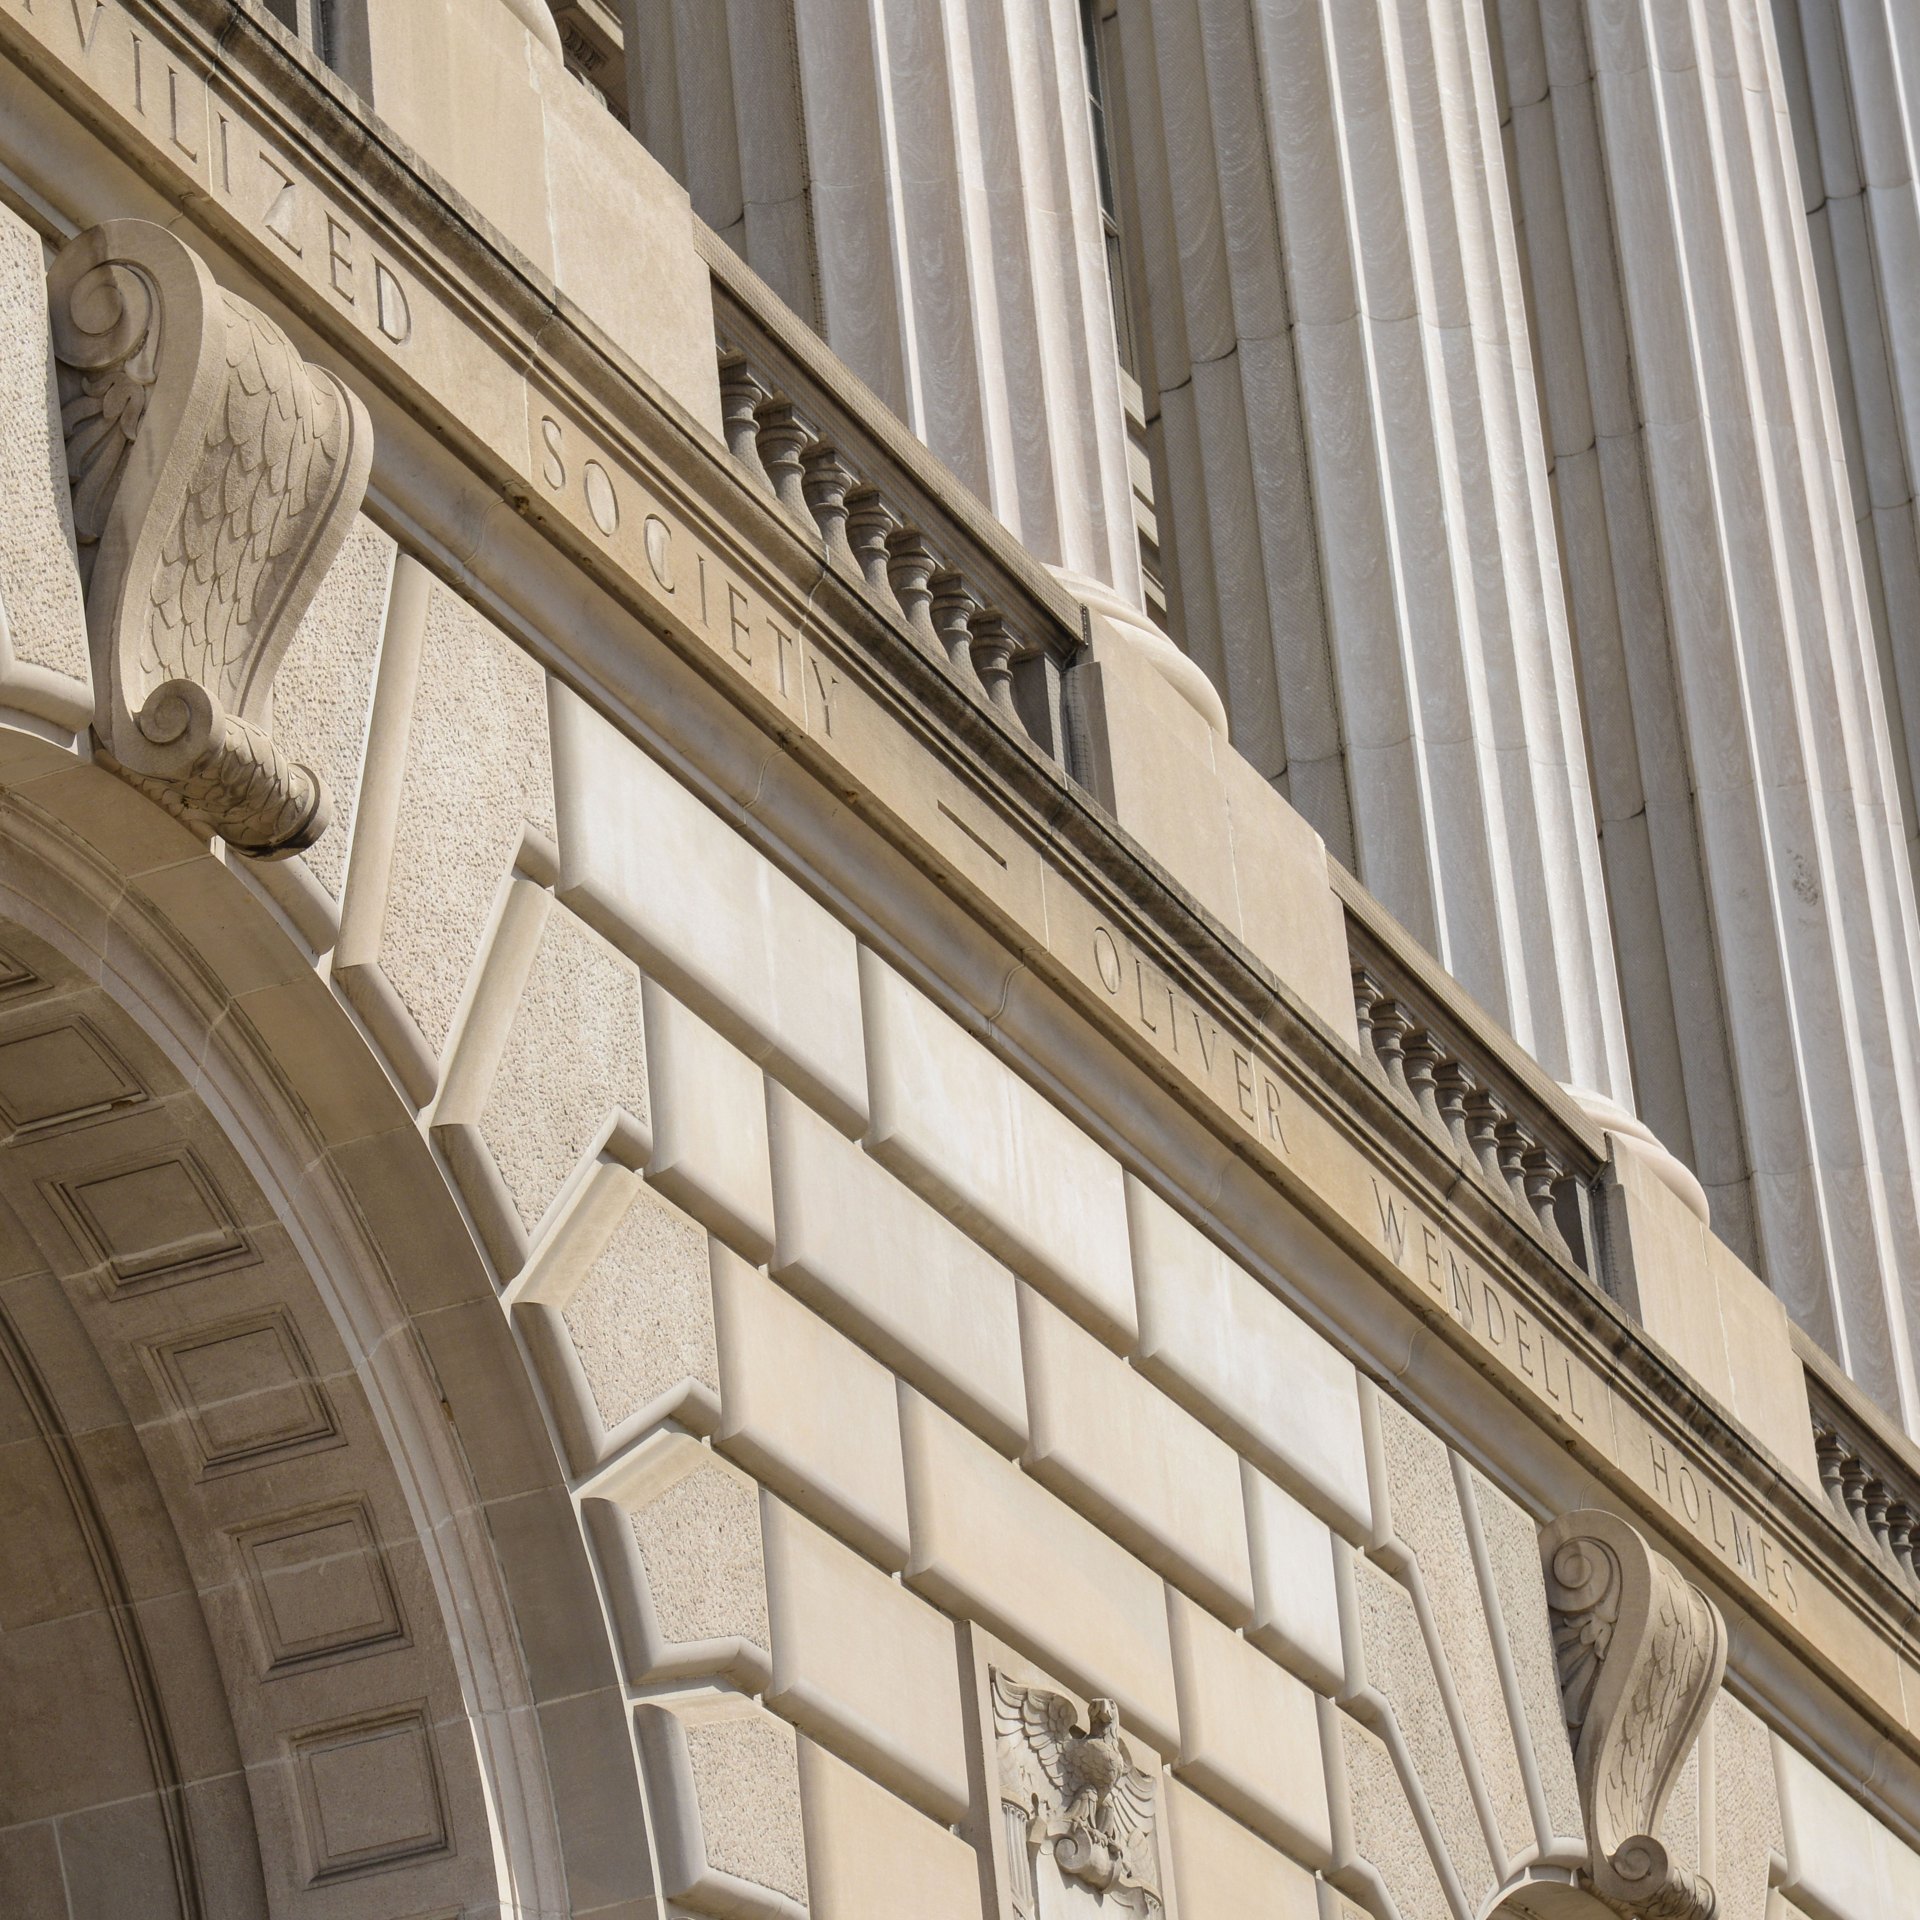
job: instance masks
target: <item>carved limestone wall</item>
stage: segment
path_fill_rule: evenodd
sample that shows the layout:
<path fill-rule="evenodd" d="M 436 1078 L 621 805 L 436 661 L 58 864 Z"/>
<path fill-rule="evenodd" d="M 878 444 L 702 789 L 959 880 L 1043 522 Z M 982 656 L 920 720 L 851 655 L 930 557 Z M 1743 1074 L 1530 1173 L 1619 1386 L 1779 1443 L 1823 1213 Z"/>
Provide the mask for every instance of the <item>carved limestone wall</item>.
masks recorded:
<path fill-rule="evenodd" d="M 1648 1912 L 1763 1920 L 1777 1878 L 1816 1920 L 1867 1920 L 1860 1888 L 1905 1885 L 1885 1828 L 1853 1851 L 1880 1877 L 1852 1881 L 1819 1832 L 1825 1792 L 1858 1805 L 1823 1772 L 1809 1778 L 1720 1681 L 1716 1634 L 1688 1585 L 1607 1512 L 1548 1533 L 1490 1473 L 1504 1458 L 1485 1430 L 1454 1445 L 1367 1376 L 1316 1316 L 1353 1281 L 1307 1234 L 1231 1246 L 1200 1178 L 1132 1143 L 1108 1104 L 1069 1098 L 958 1009 L 933 952 L 784 839 L 793 769 L 756 736 L 754 775 L 733 790 L 680 753 L 705 711 L 624 631 L 655 697 L 621 722 L 588 701 L 426 567 L 352 514 L 340 400 L 310 393 L 327 529 L 303 521 L 260 574 L 280 611 L 200 684 L 233 727 L 266 725 L 262 689 L 287 694 L 276 806 L 327 790 L 348 830 L 271 868 L 209 850 L 206 834 L 284 851 L 288 837 L 7 734 L 0 759 L 0 881 L 32 839 L 98 890 L 27 902 L 156 1020 L 164 953 L 205 996 L 149 1059 L 87 1017 L 89 984 L 59 1019 L 0 963 L 0 1186 L 58 1250 L 45 1259 L 110 1368 L 174 1510 L 202 1513 L 176 1593 L 211 1621 L 224 1694 L 240 1704 L 209 1765 L 256 1774 L 249 1835 L 283 1910 L 387 1915 L 646 1910 L 657 1888 L 677 1920 L 1587 1920 L 1632 1848 L 1659 1866 Z M 190 519 L 132 514 L 179 294 L 205 316 L 210 283 L 178 254 L 113 227 L 69 257 L 55 290 L 74 326 L 114 342 L 73 366 L 83 455 L 145 352 L 157 356 L 147 412 L 103 517 L 82 458 L 95 640 L 163 572 Z M 336 1280 L 291 1202 L 267 1200 L 247 1101 L 210 1074 L 230 1035 L 307 1130 L 294 1184 L 338 1156 L 357 1183 L 328 1202 L 343 1221 L 382 1212 L 395 1318 Z M 107 661 L 99 737 L 122 768 L 140 717 L 182 661 L 141 643 Z M 429 1502 L 360 1469 L 403 1425 L 471 1497 Z M 477 1539 L 500 1563 L 509 1598 L 481 1605 L 446 1578 L 445 1542 Z M 411 1366 L 430 1387 L 404 1419 L 373 1394 L 384 1368 Z M 522 1690 L 462 1659 L 468 1641 L 513 1649 Z M 560 1835 L 565 1873 L 491 1874 Z M 1646 1772 L 1610 1800 L 1613 1760 L 1657 1734 Z M 232 410 L 231 321 L 208 376 Z M 144 577 L 129 555 L 159 526 L 163 565 Z M 1669 1675 L 1672 1705 L 1637 1706 L 1647 1674 Z M 288 1304 L 276 1280 L 305 1268 L 315 1284 Z M 45 556 L 50 605 L 72 554 Z"/>

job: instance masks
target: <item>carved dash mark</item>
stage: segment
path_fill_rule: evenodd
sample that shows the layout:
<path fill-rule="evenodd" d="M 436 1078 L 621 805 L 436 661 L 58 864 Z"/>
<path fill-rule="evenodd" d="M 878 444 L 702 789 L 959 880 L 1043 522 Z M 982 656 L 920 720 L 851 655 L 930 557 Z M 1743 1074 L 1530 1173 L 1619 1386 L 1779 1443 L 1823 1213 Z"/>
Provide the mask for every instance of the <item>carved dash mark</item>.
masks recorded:
<path fill-rule="evenodd" d="M 936 808 L 956 826 L 1000 867 L 1004 870 L 1008 864 L 1006 858 L 990 843 L 943 801 L 939 801 Z"/>

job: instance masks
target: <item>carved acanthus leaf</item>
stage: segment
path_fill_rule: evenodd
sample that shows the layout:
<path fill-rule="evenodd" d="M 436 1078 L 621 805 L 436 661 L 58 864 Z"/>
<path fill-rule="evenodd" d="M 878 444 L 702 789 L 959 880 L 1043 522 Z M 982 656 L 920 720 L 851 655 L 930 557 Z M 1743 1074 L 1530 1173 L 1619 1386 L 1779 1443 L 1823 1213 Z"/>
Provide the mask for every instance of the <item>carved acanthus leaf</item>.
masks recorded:
<path fill-rule="evenodd" d="M 1541 1540 L 1563 1708 L 1575 1746 L 1575 1763 L 1590 1848 L 1589 1888 L 1609 1905 L 1640 1920 L 1713 1920 L 1718 1902 L 1709 1881 L 1672 1861 L 1657 1834 L 1666 1805 L 1720 1686 L 1726 1660 L 1726 1630 L 1717 1609 L 1625 1521 L 1601 1510 L 1567 1514 Z"/>
<path fill-rule="evenodd" d="M 80 234 L 57 256 L 50 275 L 54 336 L 96 688 L 95 734 L 108 762 L 180 817 L 252 854 L 281 854 L 312 844 L 325 829 L 331 808 L 322 779 L 284 754 L 271 739 L 272 679 L 302 616 L 351 527 L 369 472 L 373 435 L 364 406 L 333 374 L 304 362 L 285 333 L 266 316 L 216 285 L 201 260 L 171 232 L 141 220 L 113 220 Z"/>
<path fill-rule="evenodd" d="M 1093 1699 L 1083 1728 L 1073 1702 L 1057 1692 L 1013 1681 L 996 1669 L 990 1677 L 1003 1807 L 1013 1816 L 1020 1859 L 1014 1893 L 1017 1910 L 1033 1913 L 1034 1890 L 1025 1870 L 1027 1850 L 1048 1849 L 1061 1874 L 1107 1896 L 1115 1911 L 1144 1915 L 1160 1911 L 1155 1823 L 1157 1801 L 1155 1775 L 1133 1763 L 1122 1740 L 1118 1711 L 1111 1699 Z"/>

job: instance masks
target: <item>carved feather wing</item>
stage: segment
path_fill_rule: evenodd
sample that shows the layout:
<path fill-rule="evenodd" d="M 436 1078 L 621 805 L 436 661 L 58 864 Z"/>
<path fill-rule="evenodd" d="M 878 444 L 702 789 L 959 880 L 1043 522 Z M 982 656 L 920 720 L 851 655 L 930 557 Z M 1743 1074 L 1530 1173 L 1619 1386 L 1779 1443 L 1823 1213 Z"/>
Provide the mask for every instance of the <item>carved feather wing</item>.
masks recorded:
<path fill-rule="evenodd" d="M 287 336 L 270 319 L 224 296 L 228 380 L 212 413 L 180 518 L 169 533 L 151 587 L 152 612 L 143 667 L 158 679 L 188 678 L 214 691 L 229 711 L 246 711 L 249 680 L 260 656 L 253 638 L 301 561 L 313 514 L 324 509 L 342 452 L 344 410 L 327 380 L 312 377 Z"/>
<path fill-rule="evenodd" d="M 1066 1750 L 1077 1734 L 1075 1709 L 1068 1699 L 1049 1690 L 1022 1685 L 995 1671 L 992 1677 L 997 1735 L 1003 1741 L 1011 1739 L 1025 1747 L 1057 1794 L 1068 1794 Z"/>
<path fill-rule="evenodd" d="M 1110 1833 L 1139 1872 L 1137 1857 L 1152 1828 L 1155 1805 L 1155 1781 L 1152 1775 L 1139 1767 L 1129 1766 L 1111 1788 L 1106 1803 L 1106 1813 Z"/>

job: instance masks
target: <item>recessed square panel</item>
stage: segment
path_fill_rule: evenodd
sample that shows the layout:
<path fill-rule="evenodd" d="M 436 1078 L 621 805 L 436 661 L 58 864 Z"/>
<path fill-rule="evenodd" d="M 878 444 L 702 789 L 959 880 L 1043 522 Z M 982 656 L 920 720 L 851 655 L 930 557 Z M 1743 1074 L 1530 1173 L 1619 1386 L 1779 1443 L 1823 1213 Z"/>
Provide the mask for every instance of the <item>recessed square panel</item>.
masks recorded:
<path fill-rule="evenodd" d="M 243 1558 L 269 1673 L 380 1650 L 406 1641 L 406 1631 L 386 1561 L 365 1504 L 354 1501 L 277 1519 L 245 1530 L 234 1537 Z"/>
<path fill-rule="evenodd" d="M 107 1269 L 114 1292 L 174 1283 L 218 1271 L 256 1257 L 203 1164 L 185 1147 L 158 1158 L 124 1162 L 75 1179 L 43 1183 L 43 1189 L 86 1252 Z"/>
<path fill-rule="evenodd" d="M 330 1404 L 316 1379 L 296 1328 L 284 1310 L 277 1310 L 198 1331 L 152 1349 L 151 1357 L 169 1398 L 185 1420 L 201 1455 L 203 1473 L 213 1474 L 251 1467 L 275 1456 L 342 1442 Z"/>
<path fill-rule="evenodd" d="M 84 1020 L 73 1018 L 55 1026 L 0 1037 L 0 1117 L 16 1139 L 29 1137 L 146 1102 L 147 1092 L 109 1046 Z"/>
<path fill-rule="evenodd" d="M 422 1706 L 411 1707 L 297 1735 L 290 1743 L 298 1784 L 313 1885 L 387 1867 L 447 1849 L 447 1824 L 430 1729 Z"/>
<path fill-rule="evenodd" d="M 47 983 L 27 965 L 5 949 L 0 949 L 0 1004 L 24 998 L 44 990 Z"/>

